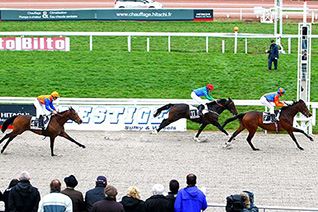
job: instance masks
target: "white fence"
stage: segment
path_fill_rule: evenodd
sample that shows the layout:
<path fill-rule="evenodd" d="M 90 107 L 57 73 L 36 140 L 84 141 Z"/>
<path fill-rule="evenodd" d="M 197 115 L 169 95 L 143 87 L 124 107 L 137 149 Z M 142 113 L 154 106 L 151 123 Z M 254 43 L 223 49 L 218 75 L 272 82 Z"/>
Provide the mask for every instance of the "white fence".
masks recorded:
<path fill-rule="evenodd" d="M 263 211 L 263 212 L 270 211 L 318 211 L 318 208 L 313 208 L 295 207 L 290 207 L 272 206 L 261 206 L 257 205 L 257 208 L 258 206 L 260 212 Z M 221 211 L 224 212 L 225 210 L 225 205 L 223 204 L 208 204 L 208 209 L 205 211 L 213 211 L 215 212 L 216 210 L 217 209 L 221 209 L 216 211 Z"/>
<path fill-rule="evenodd" d="M 188 99 L 122 99 L 100 98 L 58 98 L 55 104 L 60 105 L 89 105 L 96 106 L 101 105 L 105 106 L 114 105 L 121 105 L 128 106 L 126 105 L 139 106 L 159 106 L 170 103 L 180 103 L 195 104 L 194 100 Z M 312 126 L 316 126 L 316 111 L 318 107 L 318 102 L 309 102 L 308 105 L 312 111 L 312 118 L 299 117 L 295 117 L 295 121 L 308 121 L 309 123 L 308 133 L 312 135 Z M 33 104 L 35 98 L 29 97 L 0 97 L 0 104 Z M 236 106 L 263 106 L 259 100 L 233 100 Z M 296 126 L 300 127 L 299 125 Z"/>
<path fill-rule="evenodd" d="M 208 54 L 209 48 L 209 38 L 231 38 L 235 39 L 234 51 L 236 54 L 237 48 L 237 38 L 245 38 L 245 53 L 247 53 L 247 39 L 251 39 L 264 38 L 272 39 L 276 37 L 274 34 L 261 34 L 239 33 L 186 33 L 178 32 L 174 33 L 168 32 L 76 32 L 42 31 L 38 31 L 34 32 L 30 31 L 21 31 L 17 32 L 0 32 L 0 36 L 53 36 L 89 36 L 89 47 L 91 52 L 93 49 L 93 36 L 122 36 L 127 37 L 127 46 L 128 52 L 131 52 L 131 39 L 133 36 L 140 37 L 147 37 L 147 51 L 150 52 L 150 41 L 149 37 L 168 37 L 168 52 L 171 52 L 171 37 L 206 37 L 206 51 Z M 281 36 L 281 38 L 288 38 L 288 53 L 291 54 L 291 38 L 298 38 L 298 35 L 286 35 Z M 225 53 L 225 43 L 223 40 L 222 45 L 222 52 Z M 318 38 L 318 35 L 312 35 L 311 38 Z"/>

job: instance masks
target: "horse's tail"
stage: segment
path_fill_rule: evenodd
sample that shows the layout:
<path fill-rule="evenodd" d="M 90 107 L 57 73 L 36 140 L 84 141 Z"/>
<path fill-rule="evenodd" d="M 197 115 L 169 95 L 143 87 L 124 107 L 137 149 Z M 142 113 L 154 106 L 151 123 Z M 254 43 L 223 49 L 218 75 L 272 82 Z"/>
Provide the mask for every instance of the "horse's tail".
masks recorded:
<path fill-rule="evenodd" d="M 13 123 L 13 122 L 15 119 L 16 118 L 19 116 L 13 116 L 8 119 L 3 123 L 1 131 L 4 133 L 8 126 L 12 123 Z"/>
<path fill-rule="evenodd" d="M 170 108 L 176 104 L 170 104 L 172 103 L 168 104 L 167 104 L 157 109 L 156 114 L 155 112 L 154 117 L 156 117 L 164 110 L 166 110 Z"/>
<path fill-rule="evenodd" d="M 239 114 L 233 117 L 226 120 L 222 126 L 223 129 L 228 123 L 233 121 L 237 119 L 242 119 L 243 117 L 246 113 L 242 113 L 240 114 Z"/>

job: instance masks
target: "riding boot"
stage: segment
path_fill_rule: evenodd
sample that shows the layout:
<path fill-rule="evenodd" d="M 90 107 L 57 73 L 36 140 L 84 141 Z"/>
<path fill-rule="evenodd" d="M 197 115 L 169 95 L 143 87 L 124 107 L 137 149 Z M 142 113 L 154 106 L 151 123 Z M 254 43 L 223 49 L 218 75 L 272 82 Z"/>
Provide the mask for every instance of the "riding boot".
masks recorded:
<path fill-rule="evenodd" d="M 278 121 L 275 114 L 271 114 L 272 123 L 273 122 L 277 122 Z"/>
<path fill-rule="evenodd" d="M 44 123 L 43 117 L 41 114 L 39 118 L 39 123 L 38 124 L 39 128 L 40 128 L 44 129 L 44 125 L 43 121 Z"/>
<path fill-rule="evenodd" d="M 204 109 L 204 105 L 202 104 L 198 106 L 199 117 L 200 115 L 202 118 L 203 115 L 202 110 Z"/>

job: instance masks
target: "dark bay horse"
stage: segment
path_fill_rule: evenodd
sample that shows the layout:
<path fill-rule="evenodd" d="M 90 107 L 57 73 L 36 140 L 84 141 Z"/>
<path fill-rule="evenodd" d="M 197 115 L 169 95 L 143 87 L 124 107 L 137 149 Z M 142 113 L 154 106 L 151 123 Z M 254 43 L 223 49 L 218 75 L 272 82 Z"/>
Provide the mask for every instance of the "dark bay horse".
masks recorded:
<path fill-rule="evenodd" d="M 4 145 L 0 153 L 3 153 L 6 148 L 11 141 L 18 135 L 22 134 L 24 131 L 29 130 L 37 134 L 46 136 L 50 137 L 51 156 L 56 156 L 53 151 L 54 145 L 54 141 L 57 136 L 63 137 L 83 148 L 85 148 L 85 146 L 79 143 L 72 138 L 66 133 L 64 129 L 64 125 L 68 120 L 72 120 L 78 124 L 82 124 L 82 121 L 75 110 L 71 107 L 67 110 L 52 116 L 49 124 L 46 130 L 42 131 L 43 130 L 36 130 L 30 129 L 30 121 L 33 116 L 26 115 L 18 116 L 14 116 L 8 119 L 4 122 L 1 130 L 3 133 L 12 122 L 13 124 L 13 131 L 7 134 L 0 140 L 0 145 L 5 139 L 9 138 L 5 145 Z"/>
<path fill-rule="evenodd" d="M 200 123 L 201 125 L 198 132 L 194 138 L 196 141 L 200 142 L 199 138 L 198 138 L 203 129 L 209 124 L 216 126 L 220 130 L 227 135 L 228 134 L 223 128 L 218 121 L 219 115 L 226 109 L 230 111 L 233 115 L 237 115 L 237 111 L 233 101 L 229 98 L 230 99 L 221 99 L 207 103 L 208 112 L 203 115 L 203 117 L 195 118 L 190 118 L 190 112 L 188 104 L 168 104 L 161 107 L 157 109 L 156 114 L 155 112 L 154 117 L 157 117 L 162 111 L 170 109 L 169 112 L 168 118 L 163 120 L 158 129 L 155 130 L 155 133 L 159 132 L 162 129 L 172 123 L 182 118 L 185 118 L 197 123 Z"/>
<path fill-rule="evenodd" d="M 249 134 L 247 138 L 247 141 L 253 150 L 260 150 L 253 146 L 251 141 L 258 127 L 260 127 L 268 131 L 276 131 L 275 123 L 269 124 L 264 124 L 262 119 L 263 113 L 256 111 L 250 111 L 250 112 L 239 114 L 234 117 L 227 119 L 224 123 L 222 127 L 225 127 L 226 124 L 235 120 L 239 118 L 240 124 L 238 129 L 234 132 L 226 145 L 229 145 L 233 138 L 235 138 L 239 133 L 245 129 L 249 130 Z M 313 138 L 311 137 L 302 130 L 293 127 L 293 120 L 295 115 L 299 112 L 308 117 L 312 116 L 303 100 L 299 100 L 299 101 L 287 106 L 282 108 L 279 120 L 277 126 L 277 131 L 287 131 L 288 133 L 296 144 L 296 145 L 300 150 L 304 150 L 298 143 L 293 133 L 294 132 L 299 132 L 303 134 L 313 142 Z"/>

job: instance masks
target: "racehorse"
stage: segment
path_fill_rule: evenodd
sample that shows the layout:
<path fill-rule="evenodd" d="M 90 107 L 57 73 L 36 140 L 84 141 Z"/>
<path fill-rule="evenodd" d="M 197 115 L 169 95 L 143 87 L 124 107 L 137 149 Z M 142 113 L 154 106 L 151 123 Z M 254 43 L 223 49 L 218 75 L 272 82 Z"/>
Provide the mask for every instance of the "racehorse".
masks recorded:
<path fill-rule="evenodd" d="M 5 139 L 9 138 L 5 145 L 4 145 L 0 153 L 3 153 L 6 148 L 11 141 L 18 135 L 22 134 L 24 131 L 29 130 L 37 134 L 46 136 L 50 137 L 51 156 L 56 156 L 53 151 L 54 145 L 54 141 L 57 136 L 63 137 L 83 148 L 86 148 L 85 145 L 80 144 L 72 138 L 66 133 L 64 129 L 64 125 L 68 120 L 72 120 L 78 124 L 82 124 L 82 121 L 75 110 L 71 107 L 67 110 L 52 116 L 49 124 L 46 130 L 36 130 L 30 129 L 30 121 L 33 116 L 26 115 L 18 116 L 14 116 L 8 119 L 4 122 L 1 130 L 3 133 L 12 122 L 13 124 L 13 131 L 7 134 L 0 140 L 0 145 Z"/>
<path fill-rule="evenodd" d="M 156 117 L 164 110 L 170 109 L 169 112 L 168 118 L 163 120 L 158 129 L 154 130 L 155 134 L 165 127 L 174 122 L 182 118 L 185 118 L 197 123 L 200 123 L 201 125 L 197 133 L 194 138 L 196 141 L 200 142 L 199 138 L 198 138 L 203 129 L 209 124 L 216 126 L 220 130 L 227 135 L 228 134 L 223 128 L 218 121 L 219 115 L 226 109 L 230 111 L 233 115 L 237 115 L 237 111 L 233 101 L 229 98 L 230 99 L 221 99 L 207 103 L 208 111 L 207 113 L 203 114 L 203 117 L 190 118 L 190 109 L 188 104 L 168 104 L 161 107 L 157 109 L 156 114 L 155 112 L 154 117 Z"/>
<path fill-rule="evenodd" d="M 245 113 L 239 114 L 233 117 L 226 120 L 222 126 L 223 128 L 228 123 L 233 121 L 239 119 L 240 123 L 239 127 L 232 135 L 226 144 L 228 146 L 231 141 L 242 131 L 246 128 L 249 132 L 247 139 L 247 141 L 253 150 L 260 150 L 253 146 L 251 141 L 258 127 L 258 126 L 268 131 L 287 131 L 288 133 L 296 144 L 296 145 L 300 150 L 304 150 L 298 143 L 293 133 L 294 132 L 299 132 L 303 134 L 313 142 L 313 138 L 311 137 L 302 130 L 293 127 L 293 120 L 295 115 L 300 112 L 307 117 L 311 117 L 311 114 L 303 100 L 299 100 L 298 102 L 293 102 L 293 104 L 281 108 L 281 112 L 279 120 L 277 124 L 273 123 L 269 124 L 263 124 L 263 113 L 256 111 L 252 111 Z"/>

